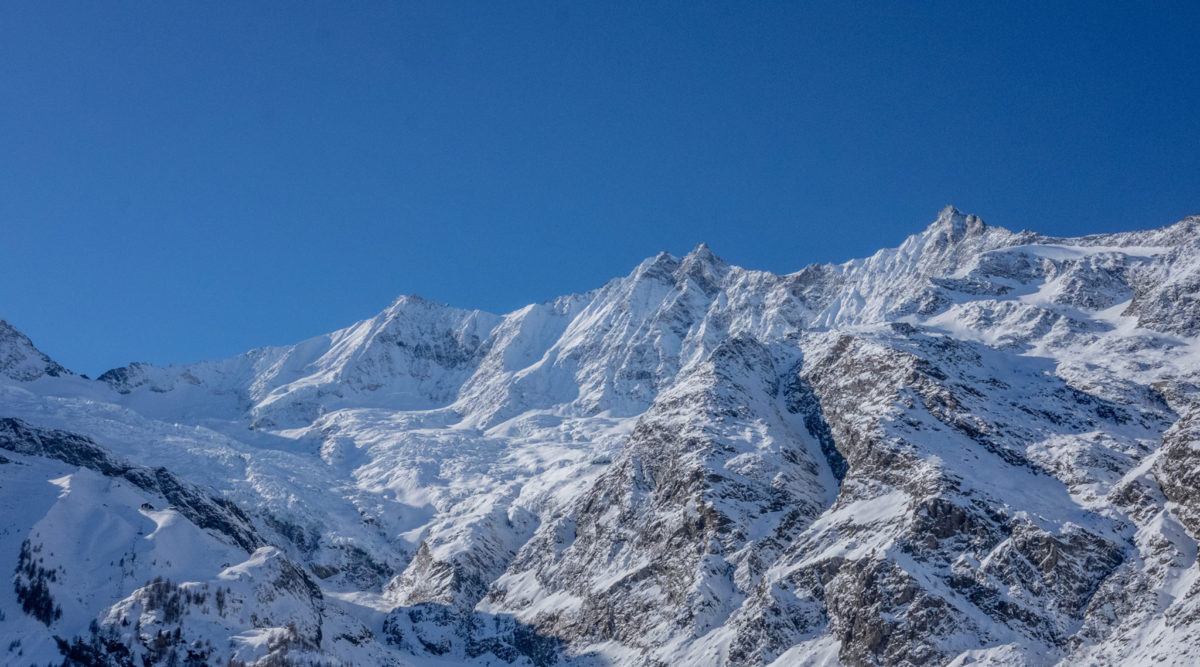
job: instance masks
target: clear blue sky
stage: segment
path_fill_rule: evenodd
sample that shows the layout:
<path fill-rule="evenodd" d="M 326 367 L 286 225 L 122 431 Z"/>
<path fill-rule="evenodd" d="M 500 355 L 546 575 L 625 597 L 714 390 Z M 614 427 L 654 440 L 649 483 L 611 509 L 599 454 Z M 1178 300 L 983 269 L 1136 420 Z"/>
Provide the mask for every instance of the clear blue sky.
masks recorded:
<path fill-rule="evenodd" d="M 601 284 L 662 249 L 680 255 L 702 239 L 732 263 L 780 272 L 865 255 L 927 225 L 948 202 L 1000 225 L 1063 235 L 1161 226 L 1200 209 L 1200 3 L 1008 2 L 820 3 L 351 3 L 49 2 L 0 2 L 0 313 L 66 366 L 91 374 L 134 360 L 171 363 L 229 356 L 259 345 L 295 342 L 372 315 L 401 293 L 497 312 Z"/>

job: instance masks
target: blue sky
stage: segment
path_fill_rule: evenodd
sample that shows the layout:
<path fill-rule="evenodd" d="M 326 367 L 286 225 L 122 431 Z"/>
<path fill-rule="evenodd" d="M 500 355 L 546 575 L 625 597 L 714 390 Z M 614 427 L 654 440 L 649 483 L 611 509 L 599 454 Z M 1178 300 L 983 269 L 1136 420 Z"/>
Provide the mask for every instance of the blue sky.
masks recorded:
<path fill-rule="evenodd" d="M 497 312 L 601 284 L 662 249 L 680 255 L 702 240 L 733 264 L 782 272 L 868 254 L 924 227 L 948 202 L 1001 226 L 1065 235 L 1159 226 L 1200 211 L 1200 3 L 844 3 L 367 3 L 5 2 L 0 7 L 0 313 L 62 363 L 91 375 L 133 360 L 174 363 L 229 356 L 255 346 L 295 342 L 372 315 L 401 293 Z"/>

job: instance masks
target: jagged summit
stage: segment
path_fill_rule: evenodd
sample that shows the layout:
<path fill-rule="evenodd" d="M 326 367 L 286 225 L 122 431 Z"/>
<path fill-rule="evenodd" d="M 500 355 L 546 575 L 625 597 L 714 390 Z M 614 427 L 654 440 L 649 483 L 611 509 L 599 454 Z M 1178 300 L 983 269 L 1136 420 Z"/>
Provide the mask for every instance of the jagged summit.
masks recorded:
<path fill-rule="evenodd" d="M 924 235 L 929 236 L 940 234 L 946 234 L 952 242 L 957 242 L 968 236 L 977 236 L 983 233 L 988 227 L 983 220 L 976 216 L 963 213 L 950 204 L 941 210 L 933 223 L 925 230 Z"/>
<path fill-rule="evenodd" d="M 686 255 L 684 259 L 691 259 L 696 261 L 714 264 L 724 264 L 725 262 L 715 254 L 706 242 L 700 242 Z"/>
<path fill-rule="evenodd" d="M 15 380 L 26 381 L 32 380 L 45 376 L 55 377 L 74 374 L 37 349 L 29 337 L 4 320 L 0 318 L 0 374 Z"/>
<path fill-rule="evenodd" d="M 1008 230 L 987 225 L 982 219 L 974 215 L 964 213 L 953 206 L 946 206 L 932 223 L 921 232 L 908 238 L 924 252 L 936 251 L 947 245 L 971 244 L 976 240 L 986 236 L 1000 234 L 1011 234 Z"/>
<path fill-rule="evenodd" d="M 715 254 L 707 243 L 701 242 L 694 247 L 690 252 L 686 254 L 682 260 L 685 264 L 689 263 L 702 264 L 718 269 L 724 268 L 729 266 L 725 260 Z"/>
<path fill-rule="evenodd" d="M 382 313 L 397 314 L 405 312 L 412 309 L 433 310 L 450 309 L 465 313 L 470 312 L 477 312 L 486 315 L 491 315 L 485 311 L 461 309 L 449 304 L 431 301 L 417 294 L 409 294 L 396 297 Z"/>
<path fill-rule="evenodd" d="M 642 261 L 634 270 L 630 275 L 636 278 L 662 278 L 673 273 L 679 264 L 680 260 L 667 252 L 663 251 Z"/>

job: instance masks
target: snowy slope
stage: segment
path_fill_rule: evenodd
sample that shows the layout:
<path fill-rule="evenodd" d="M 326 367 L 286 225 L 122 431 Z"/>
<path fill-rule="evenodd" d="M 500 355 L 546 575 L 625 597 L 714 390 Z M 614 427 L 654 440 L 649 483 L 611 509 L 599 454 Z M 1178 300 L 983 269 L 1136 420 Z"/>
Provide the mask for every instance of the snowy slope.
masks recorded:
<path fill-rule="evenodd" d="M 1200 536 L 1200 217 L 1155 230 L 1064 239 L 997 228 L 948 207 L 928 229 L 868 258 L 780 275 L 730 266 L 703 244 L 681 259 L 662 253 L 600 288 L 496 316 L 402 297 L 374 318 L 292 346 L 258 349 L 232 359 L 171 367 L 132 364 L 90 381 L 63 370 L 8 324 L 0 325 L 0 417 L 12 417 L 0 467 L 0 500 L 8 509 L 0 546 L 25 590 L 40 578 L 53 603 L 40 620 L 13 592 L 0 594 L 4 646 L 22 636 L 7 660 L 61 661 L 63 649 L 83 660 L 167 664 L 170 653 L 270 664 L 343 661 L 350 664 L 1124 664 L 1151 661 L 1188 665 L 1200 619 L 1196 537 Z M 45 443 L 69 443 L 89 456 L 61 452 Z"/>

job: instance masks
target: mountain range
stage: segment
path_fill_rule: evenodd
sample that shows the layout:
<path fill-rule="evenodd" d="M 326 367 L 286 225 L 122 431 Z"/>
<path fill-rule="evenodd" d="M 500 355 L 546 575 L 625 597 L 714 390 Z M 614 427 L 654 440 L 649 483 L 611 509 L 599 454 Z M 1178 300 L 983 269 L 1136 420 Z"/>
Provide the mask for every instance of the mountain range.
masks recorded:
<path fill-rule="evenodd" d="M 231 359 L 167 366 L 134 363 L 89 380 L 56 363 L 13 325 L 0 320 L 0 566 L 14 584 L 0 589 L 0 664 L 117 665 L 1101 665 L 1200 664 L 1200 215 L 1158 229 L 1068 238 L 1009 231 L 947 206 L 927 229 L 867 258 L 779 275 L 729 265 L 702 244 L 682 258 L 662 253 L 599 288 L 497 315 L 402 296 L 375 317 L 292 346 L 257 348 Z"/>

